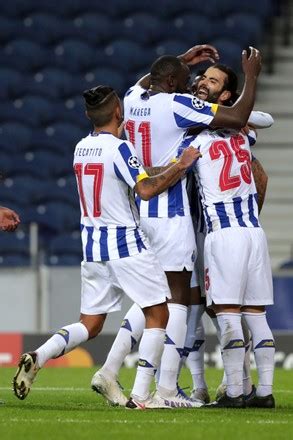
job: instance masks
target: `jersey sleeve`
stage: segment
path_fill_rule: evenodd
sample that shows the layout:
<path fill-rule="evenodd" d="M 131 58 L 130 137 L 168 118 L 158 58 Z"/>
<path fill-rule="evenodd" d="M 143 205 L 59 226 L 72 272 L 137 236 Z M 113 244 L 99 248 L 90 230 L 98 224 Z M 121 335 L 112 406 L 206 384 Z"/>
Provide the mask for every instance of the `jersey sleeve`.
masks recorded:
<path fill-rule="evenodd" d="M 122 142 L 119 147 L 113 161 L 114 165 L 114 171 L 116 175 L 119 179 L 123 181 L 127 184 L 133 189 L 136 183 L 148 176 L 145 170 L 139 160 L 136 154 L 135 150 L 133 146 L 130 142 Z"/>
<path fill-rule="evenodd" d="M 250 146 L 251 146 L 255 145 L 257 136 L 256 132 L 253 130 L 249 130 L 249 133 L 247 135 L 248 141 Z"/>
<path fill-rule="evenodd" d="M 247 123 L 252 125 L 256 128 L 267 128 L 272 126 L 274 122 L 274 120 L 272 116 L 268 113 L 263 112 L 259 111 L 252 111 L 250 115 Z"/>
<path fill-rule="evenodd" d="M 209 103 L 191 95 L 187 94 L 175 94 L 173 100 L 173 114 L 175 119 L 176 125 L 180 128 L 186 129 L 192 127 L 196 127 L 200 126 L 205 127 L 209 126 L 212 120 L 213 120 L 219 106 L 216 104 Z"/>
<path fill-rule="evenodd" d="M 179 158 L 183 152 L 183 150 L 187 148 L 192 142 L 195 142 L 196 138 L 196 136 L 194 135 L 187 135 L 182 141 L 178 148 L 177 154 L 176 158 Z"/>

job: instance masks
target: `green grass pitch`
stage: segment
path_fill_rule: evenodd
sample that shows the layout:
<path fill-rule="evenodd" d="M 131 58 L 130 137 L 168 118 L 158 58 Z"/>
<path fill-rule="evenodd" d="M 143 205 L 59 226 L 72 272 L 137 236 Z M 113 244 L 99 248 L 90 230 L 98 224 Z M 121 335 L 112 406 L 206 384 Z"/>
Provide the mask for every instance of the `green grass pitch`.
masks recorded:
<path fill-rule="evenodd" d="M 0 368 L 0 398 L 6 402 L 0 406 L 0 440 L 14 440 L 18 439 L 35 440 L 115 439 L 182 440 L 189 439 L 216 440 L 283 439 L 293 439 L 293 371 L 276 370 L 274 393 L 278 407 L 273 410 L 260 410 L 254 409 L 232 410 L 184 409 L 135 411 L 107 406 L 103 398 L 90 390 L 89 384 L 95 369 L 85 368 L 50 368 L 41 370 L 27 399 L 21 402 L 13 395 L 10 384 L 15 370 L 10 368 Z M 222 371 L 208 368 L 207 377 L 212 398 L 221 377 Z M 122 369 L 120 379 L 127 394 L 130 389 L 135 373 L 134 369 Z M 182 373 L 181 387 L 190 386 L 190 376 L 185 368 Z"/>

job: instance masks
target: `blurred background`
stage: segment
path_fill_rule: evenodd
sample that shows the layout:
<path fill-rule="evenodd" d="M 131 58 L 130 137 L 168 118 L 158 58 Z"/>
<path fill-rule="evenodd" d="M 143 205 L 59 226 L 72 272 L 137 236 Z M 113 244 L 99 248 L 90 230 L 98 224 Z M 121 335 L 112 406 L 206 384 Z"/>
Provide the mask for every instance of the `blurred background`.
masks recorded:
<path fill-rule="evenodd" d="M 75 179 L 72 169 L 73 150 L 77 141 L 88 134 L 91 127 L 85 117 L 81 95 L 83 90 L 101 83 L 106 83 L 116 88 L 121 97 L 129 87 L 148 71 L 153 60 L 163 54 L 181 54 L 194 44 L 208 43 L 216 46 L 220 54 L 220 62 L 227 64 L 241 74 L 241 50 L 251 45 L 262 49 L 264 64 L 259 83 L 255 109 L 271 113 L 276 121 L 272 128 L 260 132 L 254 154 L 262 163 L 269 177 L 267 196 L 261 216 L 261 222 L 267 234 L 274 276 L 276 304 L 269 312 L 270 322 L 276 333 L 293 332 L 293 149 L 291 135 L 293 120 L 293 49 L 292 44 L 293 22 L 293 0 L 246 0 L 240 3 L 233 0 L 145 0 L 141 2 L 134 0 L 11 0 L 0 4 L 0 84 L 0 169 L 2 177 L 0 184 L 0 203 L 19 212 L 23 224 L 15 234 L 0 233 L 0 332 L 6 333 L 0 341 L 7 340 L 7 332 L 22 334 L 39 334 L 54 331 L 64 324 L 76 321 L 79 315 L 81 245 L 79 227 L 79 208 Z M 123 314 L 130 304 L 126 301 L 122 312 L 109 317 L 103 333 L 112 335 L 117 332 Z M 13 359 L 0 354 L 0 363 L 8 364 Z"/>

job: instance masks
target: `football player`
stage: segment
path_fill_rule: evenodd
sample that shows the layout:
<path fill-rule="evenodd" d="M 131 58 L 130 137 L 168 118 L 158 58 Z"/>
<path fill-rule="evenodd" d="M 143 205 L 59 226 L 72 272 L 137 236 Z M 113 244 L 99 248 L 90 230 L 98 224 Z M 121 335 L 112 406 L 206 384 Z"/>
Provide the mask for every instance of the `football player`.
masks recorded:
<path fill-rule="evenodd" d="M 171 297 L 166 277 L 156 257 L 150 248 L 143 232 L 139 227 L 136 207 L 133 198 L 133 189 L 144 201 L 159 194 L 183 176 L 186 170 L 200 154 L 191 148 L 175 163 L 169 169 L 155 177 L 149 177 L 141 164 L 131 143 L 118 139 L 118 131 L 122 118 L 122 106 L 115 90 L 107 86 L 99 86 L 84 92 L 86 112 L 94 127 L 93 131 L 76 145 L 74 156 L 74 168 L 78 186 L 81 214 L 81 234 L 84 259 L 81 264 L 81 308 L 80 321 L 63 327 L 35 351 L 23 354 L 13 381 L 15 395 L 21 400 L 25 399 L 39 370 L 50 359 L 61 356 L 70 351 L 80 344 L 98 335 L 102 329 L 107 314 L 120 309 L 123 293 L 127 295 L 140 306 L 145 316 L 146 324 L 140 344 L 140 360 L 130 400 L 125 405 L 132 409 L 143 409 L 147 407 L 156 407 L 149 393 L 149 387 L 154 371 L 158 366 L 164 345 L 165 329 L 168 319 L 168 310 L 165 298 Z"/>

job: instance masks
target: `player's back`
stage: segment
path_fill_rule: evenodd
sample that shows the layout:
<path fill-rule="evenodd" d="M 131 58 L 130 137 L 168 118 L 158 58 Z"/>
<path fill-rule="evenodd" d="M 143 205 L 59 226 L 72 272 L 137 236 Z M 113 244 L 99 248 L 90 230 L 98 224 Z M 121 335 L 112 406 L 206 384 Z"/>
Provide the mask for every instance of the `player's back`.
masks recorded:
<path fill-rule="evenodd" d="M 202 156 L 197 162 L 196 167 L 196 173 L 203 204 L 208 232 L 227 227 L 259 227 L 258 216 L 257 195 L 254 181 L 251 169 L 251 156 L 250 145 L 255 144 L 255 135 L 251 131 L 248 136 L 235 131 L 221 129 L 216 131 L 206 130 L 196 137 L 192 145 L 200 149 Z"/>
<path fill-rule="evenodd" d="M 74 168 L 77 179 L 80 201 L 82 238 L 85 258 L 88 261 L 97 261 L 118 258 L 129 255 L 133 252 L 138 252 L 137 240 L 139 240 L 137 216 L 137 212 L 130 189 L 134 187 L 136 180 L 136 176 L 142 168 L 138 163 L 133 151 L 133 147 L 126 141 L 122 141 L 109 133 L 102 132 L 96 136 L 94 132 L 80 141 L 75 148 L 74 159 Z"/>
<path fill-rule="evenodd" d="M 176 158 L 178 149 L 189 127 L 194 127 L 198 125 L 207 126 L 213 118 L 215 109 L 212 104 L 205 103 L 188 94 L 152 93 L 143 89 L 139 86 L 134 86 L 127 93 L 124 100 L 125 131 L 128 138 L 135 146 L 138 156 L 144 166 L 164 166 L 169 164 L 172 159 Z M 189 210 L 186 192 L 179 182 L 175 189 L 164 193 L 149 203 L 141 203 L 140 216 L 171 217 L 175 215 L 187 215 Z"/>

